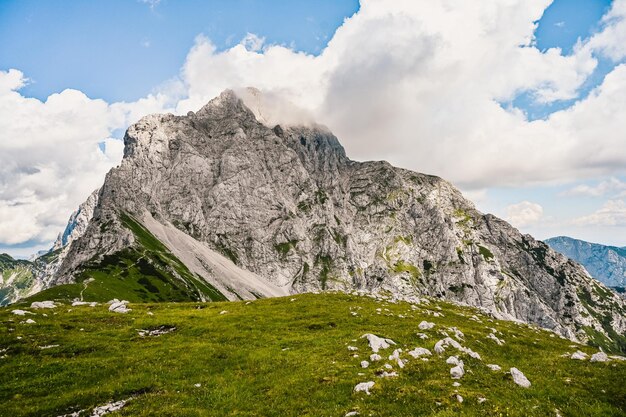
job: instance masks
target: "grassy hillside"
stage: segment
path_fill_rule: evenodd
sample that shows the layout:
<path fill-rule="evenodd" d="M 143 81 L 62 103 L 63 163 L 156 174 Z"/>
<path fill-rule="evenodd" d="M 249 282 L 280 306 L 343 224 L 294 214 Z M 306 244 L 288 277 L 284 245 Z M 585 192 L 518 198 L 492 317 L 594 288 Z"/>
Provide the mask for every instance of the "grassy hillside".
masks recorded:
<path fill-rule="evenodd" d="M 121 214 L 121 220 L 125 227 L 132 231 L 135 237 L 135 244 L 131 247 L 87 263 L 76 279 L 76 283 L 56 286 L 43 291 L 33 296 L 28 300 L 65 300 L 80 299 L 105 302 L 116 297 L 135 302 L 188 301 L 212 300 L 217 301 L 225 301 L 226 297 L 200 277 L 194 274 L 155 237 L 137 221 L 129 215 Z"/>
<path fill-rule="evenodd" d="M 26 305 L 0 309 L 0 416 L 56 416 L 116 401 L 130 399 L 122 409 L 110 415 L 141 416 L 342 416 L 354 410 L 362 416 L 556 416 L 558 408 L 560 416 L 626 416 L 626 362 L 593 363 L 561 356 L 579 350 L 592 354 L 593 348 L 575 345 L 546 331 L 510 322 L 496 321 L 471 309 L 436 301 L 417 306 L 351 295 L 323 293 L 245 302 L 129 304 L 133 311 L 127 314 L 109 312 L 106 305 L 72 307 L 64 303 L 53 310 L 32 310 Z M 433 354 L 427 363 L 406 354 L 417 346 L 431 349 L 446 333 L 455 338 L 452 326 L 465 334 L 460 344 L 480 354 L 482 360 L 474 359 L 449 346 L 443 355 Z M 398 346 L 379 351 L 384 361 L 374 362 L 365 370 L 359 364 L 373 353 L 361 335 L 371 333 L 394 340 Z M 466 373 L 455 388 L 446 359 L 454 354 L 464 361 Z M 518 386 L 506 372 L 516 366 L 533 383 L 529 389 Z M 403 369 L 387 358 L 396 347 L 404 350 L 400 358 L 409 360 Z M 356 383 L 375 381 L 370 395 L 353 392 Z M 159 336 L 141 336 L 138 330 L 172 329 L 176 330 Z M 377 376 L 387 362 L 399 376 L 387 378 Z M 430 331 L 417 329 L 422 319 L 436 324 Z M 17 308 L 33 311 L 36 315 L 16 316 L 10 311 Z M 487 336 L 493 329 L 504 342 L 501 346 Z M 500 364 L 502 371 L 491 371 L 485 364 Z M 416 335 L 421 332 L 430 336 L 425 341 Z M 348 345 L 359 349 L 350 352 Z"/>

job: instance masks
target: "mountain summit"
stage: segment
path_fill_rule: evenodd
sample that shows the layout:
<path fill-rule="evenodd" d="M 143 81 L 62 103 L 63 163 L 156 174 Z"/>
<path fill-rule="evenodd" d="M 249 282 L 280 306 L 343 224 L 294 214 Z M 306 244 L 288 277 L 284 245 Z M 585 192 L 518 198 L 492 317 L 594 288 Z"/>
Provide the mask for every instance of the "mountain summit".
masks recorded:
<path fill-rule="evenodd" d="M 583 267 L 492 215 L 481 213 L 450 184 L 440 178 L 397 168 L 384 161 L 358 162 L 350 160 L 334 134 L 314 123 L 272 126 L 261 110 L 251 111 L 238 95 L 228 89 L 195 113 L 185 116 L 149 115 L 130 127 L 125 136 L 124 158 L 120 166 L 111 170 L 98 194 L 93 215 L 80 237 L 75 237 L 54 276 L 50 294 L 105 299 L 117 297 L 133 300 L 244 299 L 323 290 L 386 290 L 400 296 L 429 295 L 483 308 L 500 318 L 520 320 L 554 330 L 569 338 L 616 346 L 625 342 L 626 318 L 624 301 L 590 277 Z"/>

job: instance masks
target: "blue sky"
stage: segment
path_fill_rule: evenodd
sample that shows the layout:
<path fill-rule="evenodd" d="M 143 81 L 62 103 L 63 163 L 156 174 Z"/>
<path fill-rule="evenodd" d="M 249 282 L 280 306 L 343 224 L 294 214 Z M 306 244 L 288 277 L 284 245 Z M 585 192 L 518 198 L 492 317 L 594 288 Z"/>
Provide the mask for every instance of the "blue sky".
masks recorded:
<path fill-rule="evenodd" d="M 130 0 L 86 1 L 63 0 L 63 8 L 55 1 L 23 0 L 16 1 L 2 0 L 0 4 L 0 68 L 20 68 L 32 81 L 22 92 L 40 99 L 69 87 L 81 90 L 89 96 L 110 101 L 132 101 L 144 96 L 156 86 L 177 75 L 196 36 L 203 33 L 222 49 L 235 45 L 248 33 L 255 33 L 266 38 L 269 43 L 292 45 L 295 49 L 312 53 L 319 53 L 345 18 L 358 11 L 358 1 L 319 0 L 302 2 L 282 0 L 257 1 L 245 0 L 204 1 L 200 0 L 162 0 L 151 7 L 149 3 Z"/>
<path fill-rule="evenodd" d="M 196 48 L 207 39 L 218 49 L 210 57 L 196 52 L 201 63 L 239 62 L 232 51 L 249 32 L 265 40 L 259 51 L 248 51 L 248 58 L 261 58 L 272 45 L 282 45 L 292 52 L 285 60 L 285 67 L 304 59 L 297 52 L 318 57 L 347 19 L 360 13 L 359 1 L 262 1 L 241 0 L 219 1 L 129 0 L 48 2 L 29 0 L 2 0 L 0 4 L 0 72 L 15 68 L 28 79 L 18 88 L 25 104 L 30 97 L 46 102 L 50 96 L 69 88 L 77 90 L 92 99 L 101 99 L 108 105 L 122 102 L 137 103 L 152 93 L 160 93 L 169 82 L 183 82 L 198 90 L 198 80 L 185 79 L 182 72 Z M 619 158 L 604 157 L 603 162 L 577 163 L 581 170 L 588 169 L 590 173 L 583 175 L 575 170 L 559 175 L 551 173 L 517 182 L 514 167 L 505 175 L 514 179 L 489 181 L 489 169 L 464 183 L 464 172 L 450 168 L 447 157 L 430 165 L 427 157 L 411 166 L 411 157 L 420 154 L 429 136 L 419 137 L 415 145 L 400 143 L 390 151 L 376 143 L 377 129 L 358 130 L 351 118 L 363 110 L 361 92 L 378 83 L 404 77 L 404 68 L 419 68 L 419 60 L 409 65 L 399 64 L 400 72 L 394 73 L 394 55 L 386 54 L 387 43 L 403 37 L 390 33 L 402 26 L 402 19 L 389 26 L 384 8 L 361 17 L 369 26 L 359 35 L 360 20 L 351 18 L 354 35 L 344 34 L 333 42 L 348 70 L 337 71 L 320 66 L 334 75 L 335 89 L 352 98 L 348 105 L 347 121 L 333 121 L 334 115 L 322 111 L 350 154 L 358 159 L 387 159 L 400 166 L 443 176 L 462 188 L 481 210 L 507 218 L 518 211 L 537 214 L 537 219 L 518 225 L 521 230 L 543 238 L 561 234 L 622 246 L 626 245 L 625 226 L 592 226 L 593 216 L 610 212 L 623 216 L 620 206 L 626 197 L 626 175 Z M 578 43 L 584 44 L 610 24 L 601 20 L 614 4 L 610 0 L 555 0 L 537 21 L 532 46 L 545 54 L 551 48 L 561 48 L 560 58 L 576 57 Z M 531 79 L 506 100 L 497 102 L 508 113 L 522 111 L 526 127 L 535 128 L 533 121 L 548 121 L 551 115 L 569 109 L 587 99 L 625 59 L 592 48 L 592 58 L 597 63 L 580 84 L 569 97 L 541 102 L 538 97 L 545 85 Z M 77 192 L 58 184 L 58 195 L 68 195 L 59 216 L 39 211 L 35 219 L 50 230 L 62 230 L 62 219 L 102 180 L 104 171 L 100 168 Z M 21 257 L 50 245 L 50 233 L 29 232 L 31 237 L 16 243 L 5 240 L 0 222 L 0 249 Z M 388 74 L 374 74 L 366 84 L 351 84 L 360 82 L 362 66 L 375 61 L 380 39 L 370 33 L 381 31 L 383 39 L 380 68 L 388 68 Z M 8 208 L 33 199 L 38 201 L 37 193 L 46 194 L 46 201 L 55 201 L 43 187 L 5 201 Z M 118 122 L 115 127 L 101 126 L 109 132 L 96 141 L 104 153 L 107 136 L 120 138 L 126 125 Z M 35 172 L 48 161 L 15 163 L 20 167 Z M 78 167 L 63 169 L 69 173 L 68 184 L 83 175 Z M 245 72 L 237 75 L 256 86 L 255 76 Z M 410 57 L 422 40 L 399 53 Z M 129 123 L 144 112 L 128 110 Z M 561 136 L 563 154 L 569 152 L 566 136 Z M 401 125 L 414 116 L 410 114 L 390 125 Z M 434 108 L 440 105 L 436 97 L 424 105 Z M 558 83 L 559 76 L 547 75 L 547 83 Z M 490 135 L 507 137 L 510 133 L 485 131 Z M 210 98 L 211 94 L 193 102 L 192 108 Z M 576 219 L 587 219 L 587 226 L 575 225 Z M 413 106 L 414 97 L 407 93 L 407 106 Z M 353 46 L 344 46 L 345 38 L 352 38 Z M 29 132 L 28 128 L 18 126 L 14 132 Z M 416 24 L 407 26 L 409 31 L 422 29 Z M 371 130 L 374 139 L 360 138 Z M 28 140 L 11 132 L 17 142 Z M 408 129 L 387 133 L 405 135 Z M 385 88 L 398 94 L 393 83 Z M 567 83 L 554 89 L 568 90 Z M 413 77 L 414 84 L 421 81 L 419 75 Z M 429 2 L 421 2 L 420 7 L 430 7 Z M 299 68 L 295 73 L 309 70 L 305 66 Z M 61 158 L 55 164 L 61 166 L 66 162 Z M 546 137 L 546 144 L 558 140 Z M 0 214 L 3 200 L 0 186 Z M 573 77 L 565 71 L 562 78 Z M 581 68 L 588 62 L 581 58 Z M 497 148 L 498 141 L 488 144 Z M 515 67 L 504 72 L 514 73 Z"/>

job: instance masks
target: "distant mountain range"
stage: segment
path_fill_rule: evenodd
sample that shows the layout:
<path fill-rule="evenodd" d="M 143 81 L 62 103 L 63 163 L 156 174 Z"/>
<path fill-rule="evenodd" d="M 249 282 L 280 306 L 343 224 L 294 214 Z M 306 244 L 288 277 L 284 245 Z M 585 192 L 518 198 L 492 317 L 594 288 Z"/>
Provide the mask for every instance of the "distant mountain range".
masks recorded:
<path fill-rule="evenodd" d="M 548 239 L 545 242 L 555 250 L 583 265 L 592 276 L 601 282 L 610 287 L 621 289 L 626 288 L 626 247 L 618 247 L 592 243 L 564 236 L 560 236 Z"/>

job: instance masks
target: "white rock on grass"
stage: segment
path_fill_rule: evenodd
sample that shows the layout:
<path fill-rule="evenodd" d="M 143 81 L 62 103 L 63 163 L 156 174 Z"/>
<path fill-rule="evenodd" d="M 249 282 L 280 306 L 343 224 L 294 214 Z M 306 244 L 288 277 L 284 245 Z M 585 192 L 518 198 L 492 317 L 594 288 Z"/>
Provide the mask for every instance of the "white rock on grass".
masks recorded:
<path fill-rule="evenodd" d="M 28 319 L 24 322 L 27 324 L 35 324 L 37 323 L 33 320 L 29 318 L 30 319 Z"/>
<path fill-rule="evenodd" d="M 24 316 L 27 314 L 35 314 L 33 313 L 28 311 L 17 309 L 11 311 L 12 314 L 20 316 Z"/>
<path fill-rule="evenodd" d="M 394 371 L 390 372 L 384 371 L 378 376 L 385 378 L 397 377 L 398 376 L 397 372 Z"/>
<path fill-rule="evenodd" d="M 360 364 L 362 368 L 368 368 L 369 366 L 369 362 L 364 360 L 363 362 L 362 360 Z"/>
<path fill-rule="evenodd" d="M 353 346 L 349 346 L 347 347 L 348 351 L 358 351 L 358 348 Z"/>
<path fill-rule="evenodd" d="M 57 307 L 53 301 L 42 301 L 40 302 L 32 302 L 31 304 L 31 308 L 36 309 L 49 309 Z"/>
<path fill-rule="evenodd" d="M 418 333 L 416 334 L 420 339 L 425 340 L 429 338 L 429 336 L 423 333 Z"/>
<path fill-rule="evenodd" d="M 359 414 L 359 412 L 357 411 L 353 411 L 346 413 L 344 417 L 351 417 L 358 416 Z"/>
<path fill-rule="evenodd" d="M 484 397 L 478 397 L 477 401 L 480 405 L 481 404 L 486 401 L 488 400 Z"/>
<path fill-rule="evenodd" d="M 510 372 L 514 382 L 518 385 L 522 387 L 527 388 L 531 386 L 530 382 L 523 373 L 513 366 L 511 369 L 510 367 Z"/>
<path fill-rule="evenodd" d="M 371 354 L 370 357 L 370 361 L 372 361 L 373 362 L 382 360 L 382 357 L 378 354 Z"/>
<path fill-rule="evenodd" d="M 115 299 L 108 302 L 109 306 L 109 311 L 117 313 L 122 313 L 124 314 L 129 312 L 133 310 L 127 308 L 128 301 L 124 300 L 121 301 L 117 299 Z"/>
<path fill-rule="evenodd" d="M 450 356 L 446 361 L 447 364 L 455 365 L 459 365 L 460 361 L 459 361 L 458 357 L 454 356 Z"/>
<path fill-rule="evenodd" d="M 487 335 L 487 338 L 492 340 L 496 342 L 497 345 L 502 346 L 504 343 L 504 341 L 498 338 L 494 333 L 491 333 Z"/>
<path fill-rule="evenodd" d="M 425 321 L 423 321 L 419 323 L 418 328 L 421 330 L 427 330 L 432 329 L 435 325 L 434 323 Z"/>
<path fill-rule="evenodd" d="M 449 337 L 447 337 L 441 340 L 440 340 L 435 344 L 434 349 L 435 353 L 440 354 L 444 353 L 446 348 L 449 346 L 451 346 L 456 349 L 461 349 L 462 347 L 459 342 Z"/>
<path fill-rule="evenodd" d="M 500 371 L 501 369 L 502 368 L 498 365 L 494 364 L 487 364 L 486 366 L 493 371 Z"/>
<path fill-rule="evenodd" d="M 375 385 L 375 381 L 367 381 L 369 382 L 365 382 L 357 384 L 354 389 L 354 392 L 364 392 L 368 395 L 370 395 L 370 391 L 369 390 Z"/>
<path fill-rule="evenodd" d="M 585 353 L 581 351 L 576 351 L 571 355 L 571 359 L 578 360 L 584 360 L 586 359 L 588 355 Z"/>
<path fill-rule="evenodd" d="M 598 352 L 594 354 L 591 357 L 590 361 L 593 362 L 606 362 L 610 361 L 610 360 L 607 354 L 603 352 Z"/>
<path fill-rule="evenodd" d="M 450 376 L 454 379 L 460 379 L 465 374 L 463 362 L 461 361 L 458 365 L 450 369 Z"/>
<path fill-rule="evenodd" d="M 427 349 L 419 347 L 417 347 L 411 351 L 406 352 L 414 358 L 418 358 L 422 356 L 430 356 L 433 354 Z"/>
<path fill-rule="evenodd" d="M 457 394 L 456 395 L 456 400 L 460 403 L 464 402 L 463 401 L 463 397 L 461 395 Z"/>
<path fill-rule="evenodd" d="M 377 336 L 373 334 L 365 334 L 360 338 L 367 338 L 370 347 L 374 353 L 378 353 L 379 350 L 388 348 L 392 345 L 397 345 L 393 340 L 386 338 L 382 338 Z"/>
<path fill-rule="evenodd" d="M 391 361 L 396 361 L 400 359 L 400 354 L 402 351 L 402 349 L 395 349 L 393 353 L 389 357 L 388 359 Z"/>

